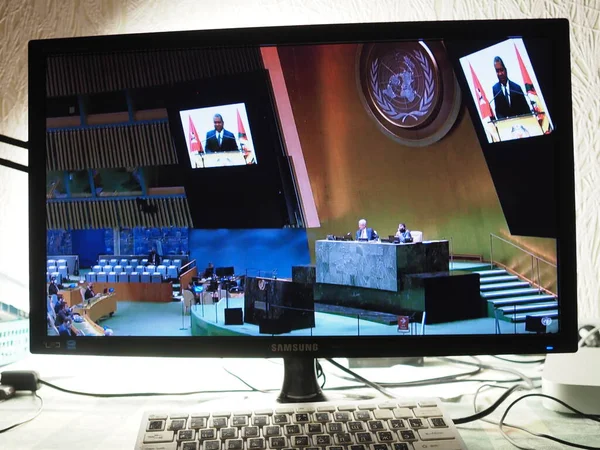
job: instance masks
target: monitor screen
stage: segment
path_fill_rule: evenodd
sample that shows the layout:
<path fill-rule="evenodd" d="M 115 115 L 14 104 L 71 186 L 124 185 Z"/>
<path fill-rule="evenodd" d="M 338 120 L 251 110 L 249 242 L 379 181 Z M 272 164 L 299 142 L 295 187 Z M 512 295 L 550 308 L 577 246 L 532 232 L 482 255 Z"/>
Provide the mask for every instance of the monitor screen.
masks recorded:
<path fill-rule="evenodd" d="M 33 352 L 191 356 L 270 356 L 297 352 L 334 356 L 402 355 L 547 352 L 573 350 L 576 343 L 576 290 L 573 137 L 571 113 L 568 25 L 567 20 L 527 20 L 370 24 L 208 31 L 177 33 L 38 41 L 30 42 L 29 116 L 32 157 L 30 182 L 31 338 Z M 90 334 L 68 338 L 53 336 L 45 301 L 51 277 L 115 289 L 84 313 Z M 177 287 L 202 278 L 209 263 L 220 278 L 204 284 L 200 304 L 191 306 L 184 332 Z M 78 273 L 57 262 L 60 255 L 78 255 Z M 80 292 L 63 287 L 59 293 L 76 306 Z M 97 327 L 110 327 L 110 340 L 94 336 Z M 147 262 L 153 247 L 160 257 L 160 265 Z M 220 279 L 233 276 L 233 267 L 245 281 Z"/>

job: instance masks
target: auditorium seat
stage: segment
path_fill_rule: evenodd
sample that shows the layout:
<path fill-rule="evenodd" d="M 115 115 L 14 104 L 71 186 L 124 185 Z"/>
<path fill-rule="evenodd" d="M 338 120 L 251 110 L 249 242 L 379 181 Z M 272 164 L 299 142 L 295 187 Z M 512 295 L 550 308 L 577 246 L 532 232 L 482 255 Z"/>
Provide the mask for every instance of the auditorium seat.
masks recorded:
<path fill-rule="evenodd" d="M 131 259 L 130 264 L 134 269 L 139 265 L 138 259 Z"/>
<path fill-rule="evenodd" d="M 96 266 L 93 266 L 92 271 L 96 273 L 101 272 L 102 270 L 102 266 L 98 265 L 94 265 Z"/>
<path fill-rule="evenodd" d="M 130 274 L 134 271 L 134 267 L 131 265 L 126 265 L 124 268 L 125 273 Z"/>
<path fill-rule="evenodd" d="M 118 274 L 122 272 L 124 272 L 123 266 L 119 265 L 118 265 L 114 266 L 114 267 L 113 271 Z"/>
<path fill-rule="evenodd" d="M 104 267 L 103 265 L 102 271 L 108 273 L 112 271 L 112 266 L 110 265 L 105 265 Z"/>
<path fill-rule="evenodd" d="M 133 272 L 129 274 L 129 282 L 140 282 L 140 274 L 137 272 Z"/>
<path fill-rule="evenodd" d="M 108 282 L 112 282 L 113 283 L 117 282 L 117 276 L 116 272 L 112 271 L 108 273 Z"/>
<path fill-rule="evenodd" d="M 123 272 L 117 275 L 117 281 L 120 283 L 125 282 L 129 282 L 129 276 L 127 273 Z"/>
<path fill-rule="evenodd" d="M 62 278 L 60 273 L 56 271 L 50 273 L 51 277 L 51 278 L 55 278 L 57 284 L 62 284 Z"/>
<path fill-rule="evenodd" d="M 57 267 L 63 266 L 67 266 L 67 261 L 64 259 L 58 259 L 56 262 Z"/>
<path fill-rule="evenodd" d="M 154 283 L 161 283 L 162 281 L 162 277 L 161 273 L 157 272 L 151 274 L 151 282 Z"/>
<path fill-rule="evenodd" d="M 107 273 L 105 272 L 100 272 L 96 274 L 97 276 L 97 282 L 101 283 L 102 282 L 106 282 L 108 281 L 107 277 Z"/>
<path fill-rule="evenodd" d="M 167 267 L 172 264 L 170 259 L 163 259 L 161 263 L 163 265 Z"/>
<path fill-rule="evenodd" d="M 182 266 L 182 262 L 181 259 L 175 259 L 172 261 L 172 265 L 176 266 L 178 271 L 180 270 Z"/>
<path fill-rule="evenodd" d="M 104 266 L 108 264 L 106 259 L 100 259 L 98 263 L 100 266 Z"/>
<path fill-rule="evenodd" d="M 58 270 L 57 266 L 48 266 L 47 269 L 50 273 L 53 273 L 58 271 Z"/>
<path fill-rule="evenodd" d="M 148 259 L 146 258 L 141 260 L 141 265 L 143 266 L 147 266 L 148 264 Z"/>
<path fill-rule="evenodd" d="M 116 259 L 110 259 L 109 264 L 114 267 L 115 266 L 118 264 L 118 260 Z"/>
<path fill-rule="evenodd" d="M 144 283 L 149 283 L 151 280 L 151 275 L 149 272 L 143 271 L 141 275 L 141 282 Z"/>
<path fill-rule="evenodd" d="M 52 259 L 48 259 L 47 262 L 47 267 L 54 266 L 58 265 L 56 264 L 56 260 Z"/>
<path fill-rule="evenodd" d="M 167 269 L 167 278 L 170 279 L 174 279 L 178 278 L 178 271 L 176 266 L 174 265 L 170 265 Z"/>
<path fill-rule="evenodd" d="M 422 242 L 423 242 L 423 232 L 421 231 L 410 231 L 411 234 L 413 238 L 413 243 Z"/>
<path fill-rule="evenodd" d="M 161 264 L 162 265 L 160 265 L 156 267 L 156 272 L 160 274 L 163 279 L 166 278 L 167 274 L 167 268 L 166 266 Z"/>
<path fill-rule="evenodd" d="M 68 279 L 68 273 L 67 266 L 65 265 L 60 265 L 62 266 L 58 266 L 57 271 L 61 274 L 61 278 L 65 280 Z"/>
<path fill-rule="evenodd" d="M 46 272 L 46 281 L 48 284 L 51 280 L 51 274 L 50 272 Z"/>
<path fill-rule="evenodd" d="M 150 265 L 146 266 L 146 271 L 150 273 L 154 273 L 156 270 L 156 266 L 154 265 Z"/>
<path fill-rule="evenodd" d="M 120 265 L 124 267 L 128 265 L 129 263 L 130 262 L 126 259 L 120 259 L 119 265 Z"/>
<path fill-rule="evenodd" d="M 91 283 L 93 283 L 97 281 L 97 276 L 96 272 L 90 272 L 86 274 L 86 282 Z"/>

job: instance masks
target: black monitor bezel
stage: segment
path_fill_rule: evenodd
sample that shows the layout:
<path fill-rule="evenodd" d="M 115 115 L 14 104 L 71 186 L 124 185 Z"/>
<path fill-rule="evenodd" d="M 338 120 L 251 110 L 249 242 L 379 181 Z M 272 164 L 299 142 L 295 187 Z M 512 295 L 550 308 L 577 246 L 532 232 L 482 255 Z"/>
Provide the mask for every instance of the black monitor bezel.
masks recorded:
<path fill-rule="evenodd" d="M 571 352 L 577 349 L 577 307 L 573 130 L 571 94 L 569 23 L 567 19 L 535 19 L 531 20 L 507 20 L 349 24 L 235 29 L 120 35 L 29 41 L 29 69 L 29 193 L 30 319 L 30 345 L 32 353 L 104 355 L 203 357 L 270 357 L 301 353 L 307 357 L 429 356 L 481 354 Z M 557 240 L 558 274 L 561 326 L 558 333 L 541 335 L 449 335 L 386 337 L 258 337 L 250 339 L 246 337 L 87 337 L 75 339 L 47 336 L 45 310 L 43 303 L 45 283 L 43 268 L 45 259 L 45 200 L 45 120 L 45 60 L 48 55 L 99 51 L 199 47 L 305 44 L 434 39 L 473 39 L 474 35 L 483 40 L 509 36 L 540 37 L 551 41 L 558 63 L 554 75 L 555 85 L 561 86 L 561 101 L 552 113 L 554 122 L 562 124 L 560 132 L 555 132 L 557 155 L 556 175 L 557 179 L 558 236 Z M 310 344 L 299 347 L 292 344 Z"/>

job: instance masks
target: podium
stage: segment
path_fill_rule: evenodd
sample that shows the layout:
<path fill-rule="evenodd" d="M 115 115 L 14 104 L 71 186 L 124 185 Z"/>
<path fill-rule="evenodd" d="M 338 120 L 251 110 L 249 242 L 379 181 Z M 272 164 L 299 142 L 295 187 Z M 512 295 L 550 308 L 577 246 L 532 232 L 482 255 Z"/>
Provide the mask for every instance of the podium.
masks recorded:
<path fill-rule="evenodd" d="M 544 133 L 536 114 L 531 113 L 522 115 L 495 120 L 490 120 L 497 132 L 497 136 L 493 136 L 494 141 L 505 141 L 518 139 L 528 137 L 544 135 Z"/>
<path fill-rule="evenodd" d="M 192 166 L 195 168 L 202 168 L 219 167 L 234 166 L 247 165 L 246 160 L 242 152 L 238 151 L 228 151 L 224 152 L 221 152 L 198 154 L 193 155 L 193 159 Z"/>

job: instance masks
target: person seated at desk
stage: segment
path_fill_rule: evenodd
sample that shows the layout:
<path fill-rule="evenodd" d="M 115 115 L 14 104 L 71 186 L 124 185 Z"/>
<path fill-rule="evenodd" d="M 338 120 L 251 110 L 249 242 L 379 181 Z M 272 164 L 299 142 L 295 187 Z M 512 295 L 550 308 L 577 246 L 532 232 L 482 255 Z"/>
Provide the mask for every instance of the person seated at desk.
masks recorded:
<path fill-rule="evenodd" d="M 48 295 L 58 295 L 58 291 L 61 289 L 64 289 L 64 286 L 56 283 L 56 278 L 52 277 L 50 281 L 50 283 L 48 287 Z"/>
<path fill-rule="evenodd" d="M 68 318 L 62 322 L 57 328 L 58 332 L 60 336 L 73 336 L 72 325 L 72 320 Z"/>
<path fill-rule="evenodd" d="M 367 222 L 365 219 L 361 219 L 358 223 L 359 228 L 356 233 L 356 240 L 366 240 L 370 241 L 379 239 L 379 237 L 375 230 L 367 227 Z"/>
<path fill-rule="evenodd" d="M 55 323 L 57 326 L 62 324 L 68 320 L 73 320 L 73 313 L 70 307 L 69 309 L 64 301 L 57 304 L 56 317 Z"/>
<path fill-rule="evenodd" d="M 190 291 L 194 296 L 195 305 L 200 303 L 200 299 L 199 294 L 197 294 L 194 288 L 194 283 L 190 281 L 188 284 L 188 287 L 187 285 L 186 290 Z"/>
<path fill-rule="evenodd" d="M 402 223 L 400 223 L 398 227 L 398 229 L 395 235 L 395 236 L 399 241 L 401 243 L 409 243 L 413 242 L 413 238 L 409 230 L 406 229 L 406 225 Z"/>
<path fill-rule="evenodd" d="M 89 283 L 86 289 L 84 294 L 84 298 L 85 300 L 89 300 L 95 297 L 96 295 L 96 294 L 93 290 L 93 283 Z"/>
<path fill-rule="evenodd" d="M 152 265 L 156 266 L 160 265 L 160 256 L 157 252 L 155 248 L 152 248 L 152 249 L 148 256 L 148 265 Z"/>
<path fill-rule="evenodd" d="M 213 277 L 214 275 L 214 266 L 212 262 L 209 262 L 207 267 L 204 271 L 202 275 L 202 279 L 209 279 Z"/>

